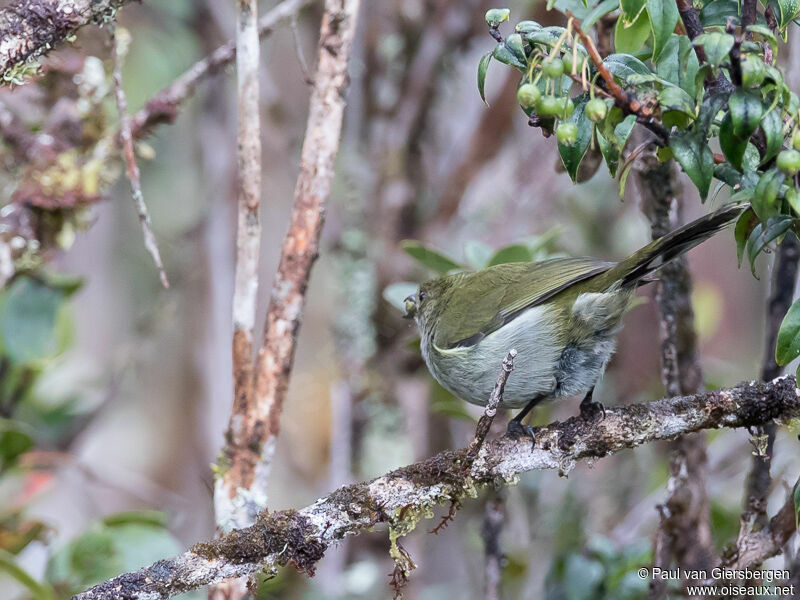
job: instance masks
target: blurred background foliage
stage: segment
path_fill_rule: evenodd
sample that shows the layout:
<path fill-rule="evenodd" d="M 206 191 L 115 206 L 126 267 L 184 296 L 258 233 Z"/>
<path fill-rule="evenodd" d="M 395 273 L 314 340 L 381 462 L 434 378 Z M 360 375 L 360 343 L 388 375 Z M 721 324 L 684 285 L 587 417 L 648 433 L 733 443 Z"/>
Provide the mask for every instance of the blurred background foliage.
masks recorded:
<path fill-rule="evenodd" d="M 172 126 L 162 126 L 138 146 L 143 187 L 172 287 L 164 291 L 141 241 L 140 227 L 118 164 L 91 162 L 98 138 L 116 127 L 106 32 L 86 27 L 74 42 L 51 55 L 37 81 L 0 93 L 0 104 L 32 133 L 56 139 L 63 172 L 49 173 L 35 193 L 18 187 L 37 163 L 6 137 L 0 146 L 2 209 L 7 214 L 20 194 L 36 198 L 36 232 L 51 242 L 45 266 L 32 251 L 29 275 L 17 277 L 0 292 L 0 597 L 58 599 L 115 574 L 161 559 L 214 534 L 210 465 L 221 445 L 232 396 L 230 353 L 235 195 L 235 91 L 230 70 L 203 83 Z M 562 254 L 620 258 L 648 241 L 649 229 L 630 183 L 622 202 L 606 168 L 576 187 L 559 167 L 555 140 L 529 128 L 515 98 L 518 76 L 495 68 L 486 78 L 487 109 L 475 89 L 475 66 L 487 47 L 483 0 L 389 0 L 363 3 L 335 184 L 319 262 L 314 270 L 271 483 L 270 508 L 302 507 L 338 485 L 379 474 L 470 439 L 476 412 L 434 384 L 419 358 L 413 329 L 393 304 L 408 287 L 440 271 Z M 650 539 L 668 475 L 666 446 L 654 445 L 579 466 L 567 480 L 551 472 L 529 473 L 507 491 L 483 491 L 437 536 L 420 527 L 404 543 L 418 566 L 405 593 L 407 598 L 479 597 L 484 557 L 481 530 L 485 500 L 504 495 L 504 591 L 507 598 L 643 598 L 647 587 L 634 572 L 650 561 Z M 263 195 L 262 281 L 270 282 L 288 220 L 309 95 L 295 45 L 313 58 L 321 9 L 315 3 L 298 16 L 296 43 L 290 26 L 281 27 L 262 43 Z M 759 375 L 767 261 L 760 267 L 761 281 L 736 268 L 733 234 L 719 236 L 690 253 L 704 373 L 709 386 L 733 384 Z M 118 14 L 131 39 L 123 73 L 131 111 L 233 34 L 233 5 L 210 0 L 173 0 L 129 5 Z M 354 538 L 329 551 L 312 580 L 287 570 L 261 586 L 258 598 L 390 598 L 388 538 L 377 533 Z M 595 396 L 605 404 L 653 400 L 660 395 L 657 324 L 651 289 L 644 289 L 644 304 L 628 315 L 616 355 Z M 742 480 L 751 460 L 746 431 L 709 434 L 710 492 L 715 540 L 722 545 L 738 530 Z M 512 13 L 548 25 L 565 23 L 540 0 L 511 2 Z M 536 410 L 536 425 L 576 413 L 578 403 L 564 402 Z M 691 185 L 686 185 L 685 220 L 703 211 Z M 781 54 L 791 82 L 798 82 L 798 58 L 791 50 Z M 772 466 L 777 479 L 786 474 L 790 453 L 778 452 Z M 266 310 L 268 285 L 263 285 L 260 315 Z M 789 44 L 797 46 L 797 28 L 791 28 Z"/>

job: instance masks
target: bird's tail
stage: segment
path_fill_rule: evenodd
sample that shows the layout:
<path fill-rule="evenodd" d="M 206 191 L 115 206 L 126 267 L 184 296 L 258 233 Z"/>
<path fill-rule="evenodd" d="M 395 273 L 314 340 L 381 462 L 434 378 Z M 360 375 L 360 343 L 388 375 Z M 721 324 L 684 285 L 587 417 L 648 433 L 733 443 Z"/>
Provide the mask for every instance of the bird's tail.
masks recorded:
<path fill-rule="evenodd" d="M 620 281 L 622 287 L 635 286 L 645 278 L 665 264 L 681 255 L 722 230 L 735 220 L 749 207 L 749 203 L 738 203 L 728 205 L 679 228 L 650 243 L 611 269 L 609 276 L 614 274 L 613 279 Z"/>

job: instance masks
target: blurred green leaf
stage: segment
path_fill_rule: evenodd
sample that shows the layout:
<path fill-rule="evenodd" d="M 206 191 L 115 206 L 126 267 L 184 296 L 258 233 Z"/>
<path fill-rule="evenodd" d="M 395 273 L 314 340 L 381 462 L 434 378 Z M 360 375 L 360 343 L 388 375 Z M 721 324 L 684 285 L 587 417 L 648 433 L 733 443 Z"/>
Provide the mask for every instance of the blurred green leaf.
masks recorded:
<path fill-rule="evenodd" d="M 19 456 L 34 446 L 34 443 L 29 431 L 25 431 L 28 427 L 24 424 L 16 421 L 0 418 L 0 472 L 4 470 L 13 464 Z"/>
<path fill-rule="evenodd" d="M 600 596 L 600 588 L 604 578 L 604 570 L 603 565 L 580 554 L 570 554 L 566 559 L 564 580 L 566 595 L 566 600 L 594 600 Z"/>
<path fill-rule="evenodd" d="M 739 13 L 739 5 L 737 0 L 713 0 L 704 4 L 699 15 L 701 22 L 704 27 L 717 26 L 726 26 L 728 18 L 733 18 L 735 23 L 739 24 L 740 20 Z"/>
<path fill-rule="evenodd" d="M 582 27 L 586 30 L 590 28 L 602 17 L 617 9 L 620 3 L 619 0 L 603 0 L 588 13 L 581 22 Z"/>
<path fill-rule="evenodd" d="M 616 177 L 618 167 L 620 158 L 625 145 L 630 136 L 636 121 L 636 115 L 629 115 L 609 133 L 606 129 L 603 133 L 597 132 L 597 141 L 610 173 L 612 177 Z"/>
<path fill-rule="evenodd" d="M 777 17 L 779 29 L 783 29 L 786 27 L 795 19 L 800 15 L 800 0 L 770 0 L 768 4 L 774 7 L 776 4 L 778 8 L 775 15 Z"/>
<path fill-rule="evenodd" d="M 700 131 L 675 131 L 670 137 L 669 146 L 680 165 L 698 189 L 702 201 L 706 200 L 714 172 L 714 163 L 713 154 L 705 138 Z"/>
<path fill-rule="evenodd" d="M 445 274 L 453 270 L 461 270 L 462 266 L 445 255 L 435 250 L 426 247 L 416 240 L 404 240 L 401 244 L 404 251 L 419 262 L 424 266 L 438 273 Z"/>
<path fill-rule="evenodd" d="M 734 42 L 734 37 L 728 33 L 715 32 L 704 33 L 697 36 L 693 41 L 694 46 L 701 46 L 704 50 L 707 62 L 715 68 L 727 59 L 729 51 L 732 49 Z"/>
<path fill-rule="evenodd" d="M 650 69 L 640 60 L 628 54 L 616 53 L 608 56 L 602 61 L 604 65 L 611 72 L 613 76 L 625 82 L 629 76 L 636 73 L 644 75 L 652 74 Z"/>
<path fill-rule="evenodd" d="M 760 123 L 761 128 L 764 133 L 766 142 L 765 154 L 762 159 L 762 164 L 768 161 L 776 155 L 781 149 L 784 141 L 783 134 L 783 123 L 779 111 L 773 109 L 764 114 Z"/>
<path fill-rule="evenodd" d="M 777 38 L 768 26 L 760 24 L 757 24 L 748 26 L 748 31 L 761 36 L 769 43 L 775 57 L 777 57 L 779 48 Z M 760 12 L 757 16 L 761 17 Z"/>
<path fill-rule="evenodd" d="M 481 269 L 487 266 L 493 254 L 492 248 L 488 245 L 476 240 L 469 240 L 464 247 L 464 251 L 465 259 L 470 266 L 476 269 Z"/>
<path fill-rule="evenodd" d="M 778 334 L 775 355 L 776 362 L 781 366 L 785 366 L 800 355 L 800 300 L 796 300 L 792 305 L 784 317 L 780 326 Z M 798 493 L 796 489 L 794 495 L 796 510 L 798 505 Z"/>
<path fill-rule="evenodd" d="M 0 571 L 4 571 L 27 589 L 35 600 L 55 600 L 55 595 L 51 587 L 37 582 L 29 573 L 17 565 L 14 556 L 5 551 L 0 548 Z"/>
<path fill-rule="evenodd" d="M 509 19 L 510 11 L 508 8 L 490 8 L 485 14 L 485 21 L 489 27 L 496 27 L 503 22 L 507 21 Z"/>
<path fill-rule="evenodd" d="M 485 81 L 488 68 L 494 51 L 489 51 L 481 57 L 478 68 L 477 77 L 478 90 L 481 98 L 488 107 L 488 103 L 485 98 Z"/>
<path fill-rule="evenodd" d="M 469 412 L 466 407 L 466 403 L 453 395 L 434 380 L 431 381 L 431 402 L 430 407 L 432 412 L 468 422 L 474 423 L 475 419 Z"/>
<path fill-rule="evenodd" d="M 488 262 L 488 266 L 492 266 L 501 264 L 519 262 L 530 262 L 532 259 L 532 254 L 528 246 L 521 244 L 513 244 L 503 247 L 495 253 Z"/>
<path fill-rule="evenodd" d="M 693 118 L 696 116 L 695 108 L 696 110 L 694 99 L 685 91 L 679 87 L 675 86 L 665 86 L 658 95 L 659 102 L 664 109 L 675 110 L 679 111 Z"/>
<path fill-rule="evenodd" d="M 633 22 L 628 22 L 623 18 L 618 19 L 615 27 L 614 40 L 614 47 L 617 52 L 626 53 L 634 53 L 638 51 L 648 38 L 651 32 L 650 23 L 647 11 L 642 9 Z"/>
<path fill-rule="evenodd" d="M 398 309 L 403 312 L 405 312 L 405 303 L 404 301 L 408 296 L 417 292 L 419 287 L 418 284 L 411 282 L 397 282 L 389 285 L 384 289 L 382 295 L 385 300 Z"/>
<path fill-rule="evenodd" d="M 653 61 L 657 62 L 660 55 L 668 41 L 674 33 L 673 33 L 679 18 L 679 14 L 676 2 L 673 0 L 647 0 L 647 9 L 650 19 L 650 23 L 654 39 L 653 52 Z"/>
<path fill-rule="evenodd" d="M 752 273 L 755 277 L 755 261 L 758 255 L 766 248 L 768 244 L 784 235 L 791 227 L 794 220 L 790 217 L 785 215 L 781 215 L 776 217 L 772 217 L 766 221 L 758 224 L 753 230 L 748 240 L 747 251 Z"/>
<path fill-rule="evenodd" d="M 627 23 L 632 23 L 646 7 L 646 0 L 620 0 L 620 8 Z"/>

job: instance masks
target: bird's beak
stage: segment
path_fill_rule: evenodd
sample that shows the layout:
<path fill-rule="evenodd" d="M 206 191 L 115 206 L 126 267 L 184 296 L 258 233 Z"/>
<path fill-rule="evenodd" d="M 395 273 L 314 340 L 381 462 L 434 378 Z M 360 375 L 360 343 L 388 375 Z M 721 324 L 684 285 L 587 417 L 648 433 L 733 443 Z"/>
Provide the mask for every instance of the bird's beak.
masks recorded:
<path fill-rule="evenodd" d="M 405 310 L 404 319 L 413 319 L 417 311 L 417 298 L 415 294 L 412 294 L 405 298 L 404 303 Z"/>

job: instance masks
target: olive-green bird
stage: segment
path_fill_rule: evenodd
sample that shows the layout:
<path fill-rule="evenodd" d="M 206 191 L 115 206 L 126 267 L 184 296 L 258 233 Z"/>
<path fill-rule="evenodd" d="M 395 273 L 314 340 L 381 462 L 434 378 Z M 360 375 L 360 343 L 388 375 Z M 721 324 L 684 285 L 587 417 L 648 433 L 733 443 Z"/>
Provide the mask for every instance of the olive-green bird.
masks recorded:
<path fill-rule="evenodd" d="M 425 282 L 405 302 L 406 317 L 415 319 L 420 333 L 422 356 L 435 379 L 453 394 L 471 403 L 487 405 L 502 361 L 511 348 L 518 350 L 514 371 L 506 385 L 502 403 L 511 408 L 523 408 L 509 423 L 508 432 L 513 435 L 534 433 L 520 422 L 541 401 L 568 396 L 582 396 L 581 413 L 596 413 L 603 407 L 591 400 L 593 390 L 614 351 L 623 316 L 630 307 L 638 286 L 652 280 L 649 276 L 661 266 L 709 238 L 732 222 L 747 208 L 748 204 L 732 204 L 713 212 L 650 243 L 619 263 L 606 262 L 592 258 L 558 258 L 532 263 L 510 263 L 493 266 L 474 272 L 462 272 Z"/>

